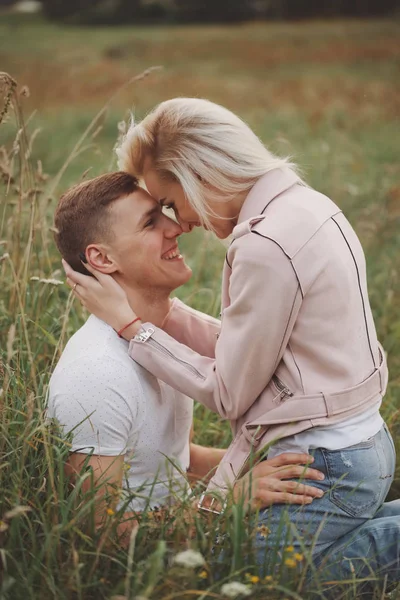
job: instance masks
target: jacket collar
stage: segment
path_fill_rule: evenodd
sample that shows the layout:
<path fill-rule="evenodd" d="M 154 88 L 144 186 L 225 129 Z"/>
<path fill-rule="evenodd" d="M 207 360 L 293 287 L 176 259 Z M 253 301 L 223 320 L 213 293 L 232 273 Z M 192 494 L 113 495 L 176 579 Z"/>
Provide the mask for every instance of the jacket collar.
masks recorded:
<path fill-rule="evenodd" d="M 297 183 L 301 183 L 301 178 L 288 168 L 281 168 L 272 170 L 261 177 L 256 183 L 250 191 L 243 204 L 239 214 L 237 224 L 239 224 L 253 217 L 260 215 L 267 206 L 273 200 L 279 195 Z"/>

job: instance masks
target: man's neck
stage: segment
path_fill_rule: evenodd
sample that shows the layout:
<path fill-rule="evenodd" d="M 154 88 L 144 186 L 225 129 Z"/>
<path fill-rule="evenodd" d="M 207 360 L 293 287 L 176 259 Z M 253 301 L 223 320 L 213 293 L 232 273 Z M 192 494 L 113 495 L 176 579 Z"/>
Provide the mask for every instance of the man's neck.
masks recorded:
<path fill-rule="evenodd" d="M 160 290 L 150 289 L 146 290 L 128 287 L 125 282 L 119 281 L 118 282 L 125 291 L 127 295 L 130 306 L 137 316 L 141 318 L 142 322 L 150 322 L 160 328 L 170 309 L 170 299 L 168 290 Z"/>

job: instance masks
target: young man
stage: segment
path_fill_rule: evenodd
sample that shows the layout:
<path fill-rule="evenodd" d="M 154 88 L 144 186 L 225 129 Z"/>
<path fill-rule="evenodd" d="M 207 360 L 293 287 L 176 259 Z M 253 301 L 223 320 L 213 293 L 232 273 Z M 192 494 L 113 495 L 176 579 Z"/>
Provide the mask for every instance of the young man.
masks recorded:
<path fill-rule="evenodd" d="M 83 466 L 91 466 L 98 490 L 97 516 L 100 523 L 109 508 L 124 507 L 128 518 L 143 510 L 168 505 L 184 496 L 188 488 L 184 474 L 189 468 L 198 477 L 203 478 L 218 464 L 225 451 L 189 444 L 192 421 L 193 401 L 157 379 L 129 358 L 127 342 L 101 320 L 92 315 L 68 343 L 50 381 L 48 415 L 58 420 L 66 432 L 72 432 L 72 445 L 67 467 L 70 473 L 79 472 Z M 126 173 L 118 172 L 104 175 L 78 185 L 66 192 L 60 200 L 55 214 L 56 242 L 62 256 L 76 270 L 86 273 L 83 262 L 87 262 L 101 274 L 111 275 L 143 319 L 161 326 L 170 311 L 170 293 L 189 279 L 192 273 L 179 252 L 177 240 L 182 231 L 178 223 L 164 215 L 160 206 L 148 193 L 138 186 L 136 179 Z M 295 486 L 285 479 L 302 476 L 317 480 L 320 475 L 317 471 L 303 467 L 309 456 L 291 454 L 261 463 L 253 473 L 250 493 L 254 501 L 264 506 L 276 502 L 307 503 L 320 495 L 320 490 L 302 484 Z M 192 311 L 193 318 L 201 318 L 196 311 Z M 219 322 L 215 320 L 216 333 L 219 329 Z M 79 295 L 79 286 L 74 287 Z"/>

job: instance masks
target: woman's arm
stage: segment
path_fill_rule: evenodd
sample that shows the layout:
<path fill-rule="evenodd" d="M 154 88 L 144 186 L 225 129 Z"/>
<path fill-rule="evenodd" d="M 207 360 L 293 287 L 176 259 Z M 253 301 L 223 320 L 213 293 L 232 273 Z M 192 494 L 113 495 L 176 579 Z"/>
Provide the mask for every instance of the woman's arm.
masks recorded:
<path fill-rule="evenodd" d="M 232 266 L 229 288 L 231 302 L 223 314 L 220 334 L 215 349 L 215 358 L 200 355 L 187 346 L 180 343 L 165 332 L 149 323 L 144 324 L 139 335 L 131 340 L 129 351 L 132 358 L 159 378 L 183 393 L 192 397 L 227 419 L 236 420 L 246 412 L 269 383 L 281 359 L 302 301 L 301 290 L 291 262 L 277 244 L 254 234 L 250 234 L 236 241 L 238 245 Z"/>
<path fill-rule="evenodd" d="M 131 357 L 155 376 L 186 395 L 194 398 L 223 417 L 234 421 L 246 412 L 269 383 L 281 359 L 302 301 L 301 290 L 291 262 L 280 247 L 273 240 L 250 233 L 234 241 L 235 250 L 229 286 L 230 305 L 224 310 L 220 333 L 215 348 L 215 358 L 200 354 L 150 323 L 145 323 L 138 333 L 137 324 L 125 330 L 123 335 L 128 339 L 133 336 L 129 349 Z M 79 284 L 79 299 L 89 310 L 118 330 L 129 322 L 135 316 L 128 303 L 124 292 L 110 276 L 100 274 L 91 269 L 97 280 L 66 268 L 69 285 Z"/>
<path fill-rule="evenodd" d="M 171 301 L 171 307 L 169 312 L 162 325 L 162 329 L 172 337 L 201 355 L 211 358 L 215 358 L 215 348 L 220 330 L 221 324 L 219 320 L 194 309 L 188 306 L 176 297 Z"/>

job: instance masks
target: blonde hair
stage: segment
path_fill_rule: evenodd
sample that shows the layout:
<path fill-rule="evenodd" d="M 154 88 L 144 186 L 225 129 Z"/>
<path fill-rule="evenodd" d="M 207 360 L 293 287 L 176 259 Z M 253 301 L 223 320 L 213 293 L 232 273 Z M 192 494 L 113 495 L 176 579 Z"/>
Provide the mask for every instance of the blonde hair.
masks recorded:
<path fill-rule="evenodd" d="M 176 98 L 161 103 L 140 122 L 136 123 L 133 118 L 127 133 L 117 147 L 118 167 L 140 179 L 143 175 L 145 160 L 150 158 L 152 167 L 160 177 L 176 181 L 181 185 L 188 201 L 199 216 L 202 224 L 210 228 L 209 216 L 215 214 L 205 200 L 205 185 L 207 185 L 207 200 L 228 201 L 240 194 L 250 191 L 259 178 L 271 170 L 281 168 L 295 170 L 295 166 L 286 158 L 280 158 L 272 154 L 244 121 L 227 109 L 208 100 L 191 98 Z"/>

